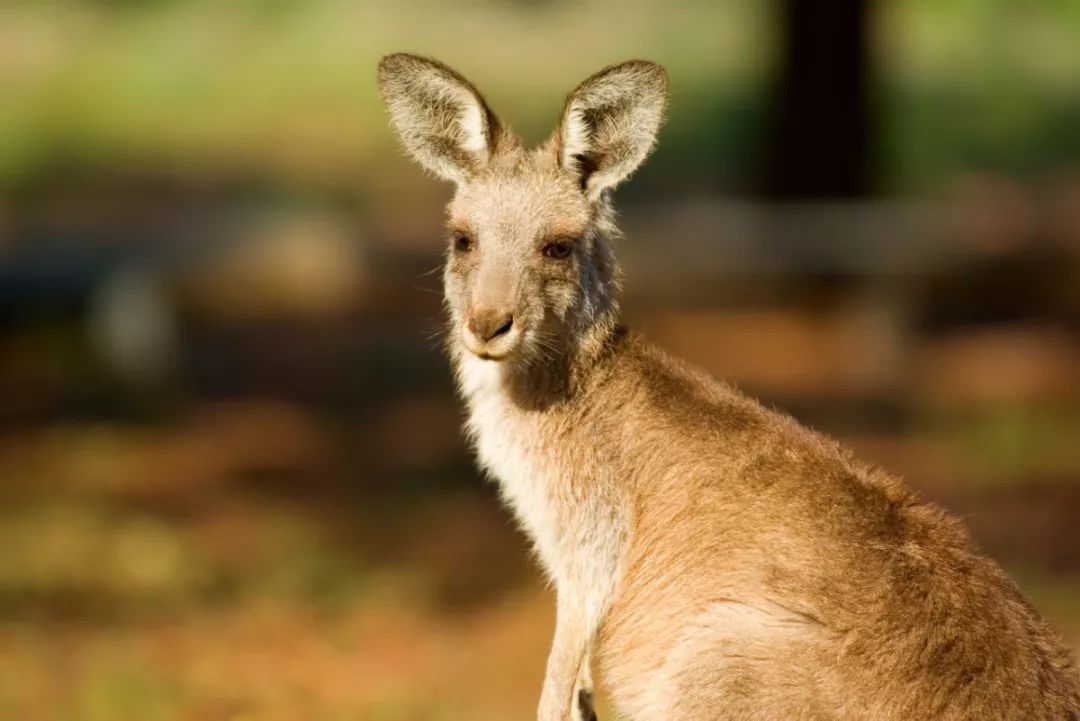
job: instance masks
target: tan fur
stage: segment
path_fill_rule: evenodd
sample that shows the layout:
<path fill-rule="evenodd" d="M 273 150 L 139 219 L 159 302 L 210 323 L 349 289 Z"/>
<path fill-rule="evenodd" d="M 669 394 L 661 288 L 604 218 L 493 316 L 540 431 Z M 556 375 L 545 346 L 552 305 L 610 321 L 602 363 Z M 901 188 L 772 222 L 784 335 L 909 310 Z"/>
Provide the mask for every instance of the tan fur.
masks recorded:
<path fill-rule="evenodd" d="M 449 349 L 469 413 L 468 428 L 479 458 L 530 537 L 557 591 L 557 625 L 538 714 L 540 721 L 565 721 L 591 715 L 589 661 L 593 654 L 616 707 L 628 720 L 857 719 L 893 720 L 1080 719 L 1080 686 L 1069 653 L 995 563 L 977 553 L 960 524 L 942 510 L 917 498 L 897 480 L 852 458 L 844 449 L 655 349 L 617 324 L 617 271 L 609 242 L 615 233 L 607 191 L 634 170 L 650 150 L 662 115 L 667 81 L 660 67 L 639 61 L 607 68 L 571 93 L 560 127 L 549 142 L 530 152 L 500 126 L 472 86 L 440 64 L 413 56 L 393 55 L 380 64 L 380 85 L 404 145 L 424 166 L 459 184 L 448 213 L 451 232 L 445 275 Z"/>

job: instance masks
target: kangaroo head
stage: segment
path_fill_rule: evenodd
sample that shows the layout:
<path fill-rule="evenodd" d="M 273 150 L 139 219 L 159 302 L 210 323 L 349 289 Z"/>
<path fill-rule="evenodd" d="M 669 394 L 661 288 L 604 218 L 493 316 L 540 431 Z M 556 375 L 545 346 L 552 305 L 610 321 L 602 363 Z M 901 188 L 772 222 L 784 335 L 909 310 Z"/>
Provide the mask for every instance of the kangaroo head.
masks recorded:
<path fill-rule="evenodd" d="M 403 53 L 384 57 L 379 66 L 379 83 L 393 126 L 407 151 L 428 171 L 457 185 L 448 213 L 448 241 L 444 277 L 452 350 L 507 364 L 526 363 L 570 351 L 595 328 L 613 323 L 618 272 L 608 239 L 615 231 L 607 192 L 631 174 L 649 154 L 661 122 L 666 99 L 666 74 L 660 66 L 636 60 L 606 68 L 585 81 L 569 94 L 559 126 L 548 141 L 529 151 L 495 116 L 476 89 L 458 73 L 435 61 Z"/>

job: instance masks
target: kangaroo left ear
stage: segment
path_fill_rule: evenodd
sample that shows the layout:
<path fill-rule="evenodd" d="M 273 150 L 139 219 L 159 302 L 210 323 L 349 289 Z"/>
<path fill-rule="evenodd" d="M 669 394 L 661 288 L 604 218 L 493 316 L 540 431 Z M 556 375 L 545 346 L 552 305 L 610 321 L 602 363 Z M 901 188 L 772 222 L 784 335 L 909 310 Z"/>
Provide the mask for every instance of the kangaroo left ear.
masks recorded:
<path fill-rule="evenodd" d="M 440 178 L 458 183 L 466 181 L 489 162 L 498 130 L 498 121 L 476 89 L 458 73 L 435 60 L 403 53 L 385 56 L 379 64 L 378 73 L 379 86 L 393 126 L 407 151 L 425 168 Z"/>
<path fill-rule="evenodd" d="M 661 66 L 648 61 L 634 60 L 607 68 L 587 79 L 568 96 L 558 133 L 559 160 L 562 166 L 578 175 L 582 188 L 591 199 L 597 199 L 605 189 L 613 187 L 627 178 L 645 159 L 654 145 L 657 132 L 662 122 L 667 96 L 667 74 Z"/>

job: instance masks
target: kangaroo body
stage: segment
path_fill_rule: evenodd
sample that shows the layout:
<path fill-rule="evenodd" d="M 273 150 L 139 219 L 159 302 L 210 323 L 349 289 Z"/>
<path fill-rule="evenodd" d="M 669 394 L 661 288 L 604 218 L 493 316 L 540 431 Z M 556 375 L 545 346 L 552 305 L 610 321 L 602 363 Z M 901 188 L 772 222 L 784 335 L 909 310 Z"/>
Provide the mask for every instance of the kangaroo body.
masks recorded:
<path fill-rule="evenodd" d="M 1070 719 L 1080 703 L 1070 655 L 995 563 L 975 553 L 961 525 L 937 507 L 919 501 L 893 477 L 855 461 L 837 445 L 670 358 L 635 335 L 617 332 L 571 399 L 531 413 L 492 375 L 484 386 L 463 386 L 480 461 L 496 478 L 561 594 L 578 597 L 586 610 L 602 674 L 618 709 L 631 719 Z M 527 405 L 545 404 L 535 387 Z"/>
<path fill-rule="evenodd" d="M 558 619 L 538 714 L 540 721 L 592 719 L 590 661 L 594 658 L 617 711 L 632 721 L 750 719 L 893 720 L 1080 719 L 1080 687 L 1070 654 L 997 565 L 975 551 L 960 523 L 937 507 L 921 501 L 892 476 L 857 461 L 835 444 L 664 354 L 619 325 L 615 297 L 619 276 L 608 242 L 615 233 L 606 191 L 636 168 L 650 150 L 663 108 L 665 78 L 658 66 L 638 61 L 609 68 L 586 81 L 570 95 L 560 128 L 547 144 L 528 152 L 502 127 L 472 86 L 443 65 L 414 56 L 393 55 L 380 65 L 381 88 L 405 147 L 430 170 L 459 184 L 449 212 L 451 236 L 444 279 L 450 323 L 448 345 L 468 414 L 468 430 L 482 466 L 494 477 L 556 587 Z"/>

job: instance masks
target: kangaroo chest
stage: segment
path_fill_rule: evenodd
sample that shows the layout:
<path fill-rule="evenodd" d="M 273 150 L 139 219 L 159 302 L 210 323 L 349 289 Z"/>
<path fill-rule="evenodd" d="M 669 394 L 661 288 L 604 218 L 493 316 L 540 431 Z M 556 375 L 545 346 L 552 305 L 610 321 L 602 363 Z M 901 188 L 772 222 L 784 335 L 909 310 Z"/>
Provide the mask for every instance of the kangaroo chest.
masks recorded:
<path fill-rule="evenodd" d="M 481 465 L 498 483 L 501 495 L 534 545 L 544 569 L 559 589 L 559 596 L 583 608 L 591 632 L 596 631 L 607 610 L 618 578 L 627 540 L 629 504 L 619 496 L 612 469 L 597 461 L 599 449 L 586 446 L 591 440 L 582 428 L 587 419 L 525 410 L 515 405 L 502 391 L 490 365 L 470 368 L 467 361 L 459 377 L 467 400 L 469 412 L 467 427 Z"/>
<path fill-rule="evenodd" d="M 558 584 L 561 593 L 570 589 L 589 589 L 586 603 L 599 614 L 616 579 L 626 537 L 627 507 L 615 494 L 610 469 L 595 461 L 599 454 L 588 446 L 588 434 L 580 432 L 584 418 L 573 420 L 557 411 L 531 411 L 520 408 L 503 391 L 495 364 L 469 359 L 458 370 L 469 412 L 467 427 L 481 466 L 498 482 L 501 495 L 532 542 L 547 574 Z"/>
<path fill-rule="evenodd" d="M 562 475 L 558 463 L 546 449 L 543 439 L 538 436 L 538 422 L 513 411 L 500 398 L 473 398 L 470 404 L 469 429 L 480 465 L 497 481 L 502 497 L 534 544 L 542 562 L 549 573 L 558 577 L 561 566 L 565 565 L 559 543 L 565 526 L 570 521 L 571 509 L 561 508 L 557 491 Z"/>

